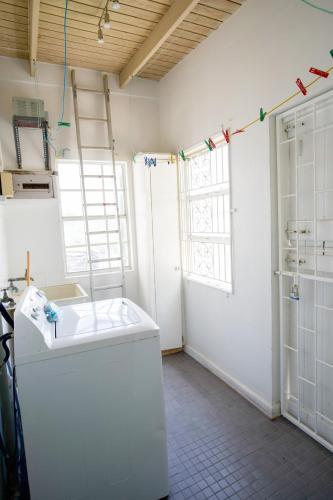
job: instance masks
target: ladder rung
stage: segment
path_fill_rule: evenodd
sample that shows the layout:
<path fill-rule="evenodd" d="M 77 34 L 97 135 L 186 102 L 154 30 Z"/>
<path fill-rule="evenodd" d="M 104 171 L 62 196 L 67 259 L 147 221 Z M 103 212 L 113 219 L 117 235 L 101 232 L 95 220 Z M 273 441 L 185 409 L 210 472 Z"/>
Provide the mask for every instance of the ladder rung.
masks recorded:
<path fill-rule="evenodd" d="M 89 207 L 96 206 L 102 207 L 107 206 L 116 206 L 116 203 L 88 203 L 86 204 L 87 208 L 89 205 Z"/>
<path fill-rule="evenodd" d="M 96 259 L 88 260 L 88 262 L 93 263 L 103 262 L 114 261 L 118 261 L 122 259 L 119 257 L 115 257 L 117 258 L 110 258 Z"/>
<path fill-rule="evenodd" d="M 118 288 L 122 288 L 123 286 L 123 284 L 116 284 L 114 285 L 108 285 L 96 287 L 93 288 L 93 291 L 99 291 L 113 289 Z"/>
<path fill-rule="evenodd" d="M 81 120 L 99 121 L 103 122 L 107 122 L 107 119 L 105 118 L 93 117 L 83 116 L 79 116 L 77 117 Z"/>
<path fill-rule="evenodd" d="M 111 151 L 113 149 L 112 147 L 100 146 L 81 146 L 81 149 L 96 150 L 107 150 Z"/>
<path fill-rule="evenodd" d="M 93 89 L 82 87 L 76 87 L 77 92 L 78 91 L 89 92 L 100 94 L 104 94 L 103 95 L 106 93 L 102 90 L 97 89 Z"/>
<path fill-rule="evenodd" d="M 93 220 L 91 221 L 98 220 L 112 220 L 117 219 L 117 216 L 115 215 L 88 215 L 87 218 L 89 220 Z M 119 219 L 127 217 L 124 215 L 126 214 L 120 214 L 119 217 Z M 75 220 L 77 220 L 76 218 Z"/>
<path fill-rule="evenodd" d="M 121 231 L 117 230 L 111 230 L 107 231 L 92 231 L 87 233 L 90 235 L 107 234 L 113 234 L 117 233 L 117 234 Z"/>
<path fill-rule="evenodd" d="M 84 175 L 85 178 L 114 178 L 114 175 L 92 175 L 88 174 L 90 175 Z"/>

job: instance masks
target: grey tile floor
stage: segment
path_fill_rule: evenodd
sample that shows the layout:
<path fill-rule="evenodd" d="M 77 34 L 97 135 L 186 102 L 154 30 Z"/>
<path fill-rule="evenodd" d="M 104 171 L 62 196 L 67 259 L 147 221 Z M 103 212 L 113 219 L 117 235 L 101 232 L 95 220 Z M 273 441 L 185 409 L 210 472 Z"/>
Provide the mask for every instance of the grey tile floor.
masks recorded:
<path fill-rule="evenodd" d="M 170 500 L 193 499 L 264 499 L 268 498 L 278 500 L 333 499 L 333 455 L 285 419 L 281 418 L 271 421 L 233 390 L 187 355 L 180 353 L 163 359 L 168 438 L 170 489 Z"/>

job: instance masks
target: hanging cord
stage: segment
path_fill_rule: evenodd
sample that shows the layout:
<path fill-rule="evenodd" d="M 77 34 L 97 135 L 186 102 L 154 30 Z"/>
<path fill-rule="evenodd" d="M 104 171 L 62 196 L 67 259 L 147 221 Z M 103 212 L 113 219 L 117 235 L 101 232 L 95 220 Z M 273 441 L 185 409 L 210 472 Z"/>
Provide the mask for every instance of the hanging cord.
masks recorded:
<path fill-rule="evenodd" d="M 35 92 L 36 97 L 39 101 L 40 98 L 40 95 L 38 77 L 38 73 L 36 70 L 34 78 Z M 57 155 L 57 151 L 52 141 L 54 140 L 53 138 L 49 136 L 47 139 L 45 136 L 46 141 L 52 149 L 54 151 L 55 155 Z M 39 126 L 42 118 L 41 115 L 40 103 L 38 101 L 38 112 L 39 124 Z"/>
<path fill-rule="evenodd" d="M 64 122 L 65 102 L 66 95 L 67 79 L 67 27 L 68 5 L 68 0 L 66 0 L 65 4 L 64 27 L 64 60 L 63 83 L 62 105 L 62 109 L 60 119 L 58 122 L 58 126 L 61 127 L 69 127 L 71 123 L 67 122 Z"/>
<path fill-rule="evenodd" d="M 2 315 L 3 317 L 12 329 L 14 329 L 14 322 L 12 318 L 9 314 L 4 305 L 0 302 L 0 316 Z"/>
<path fill-rule="evenodd" d="M 308 0 L 300 0 L 304 3 L 308 5 L 313 8 L 325 13 L 329 14 L 333 14 L 333 10 L 325 9 L 327 8 L 321 7 L 319 6 L 314 4 Z"/>
<path fill-rule="evenodd" d="M 7 347 L 7 342 L 14 337 L 12 333 L 8 333 L 3 335 L 0 338 L 3 350 L 5 351 L 5 356 L 1 365 L 0 364 L 0 369 L 6 364 L 9 359 L 10 355 L 10 351 L 8 345 Z"/>

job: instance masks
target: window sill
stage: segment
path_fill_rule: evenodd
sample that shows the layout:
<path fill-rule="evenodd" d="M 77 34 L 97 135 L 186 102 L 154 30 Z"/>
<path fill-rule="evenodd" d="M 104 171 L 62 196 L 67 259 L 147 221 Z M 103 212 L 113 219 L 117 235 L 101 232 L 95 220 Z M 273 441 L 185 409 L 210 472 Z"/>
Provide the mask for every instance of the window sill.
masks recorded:
<path fill-rule="evenodd" d="M 201 278 L 197 276 L 190 274 L 184 274 L 183 276 L 186 281 L 193 282 L 211 288 L 213 288 L 220 291 L 221 292 L 223 292 L 228 296 L 234 293 L 233 292 L 232 285 L 230 284 L 219 282 L 219 281 L 207 278 Z"/>

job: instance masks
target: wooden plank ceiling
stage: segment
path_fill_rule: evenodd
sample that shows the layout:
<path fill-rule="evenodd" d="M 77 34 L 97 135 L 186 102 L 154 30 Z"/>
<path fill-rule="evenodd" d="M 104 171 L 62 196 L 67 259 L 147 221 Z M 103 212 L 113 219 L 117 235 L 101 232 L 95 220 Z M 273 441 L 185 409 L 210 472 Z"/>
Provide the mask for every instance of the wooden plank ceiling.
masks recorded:
<path fill-rule="evenodd" d="M 88 68 L 117 73 L 120 73 L 160 21 L 175 0 L 120 0 L 121 7 L 120 11 L 109 9 L 112 26 L 109 30 L 104 30 L 104 44 L 97 44 L 97 27 L 106 0 L 68 0 L 68 65 Z M 141 77 L 159 80 L 184 57 L 223 23 L 243 4 L 246 0 L 200 0 L 191 12 L 163 43 L 159 49 L 138 73 Z M 29 0 L 0 0 L 0 55 L 29 58 Z M 65 0 L 40 0 L 37 61 L 60 64 L 64 63 L 64 52 L 63 29 L 65 6 Z"/>

